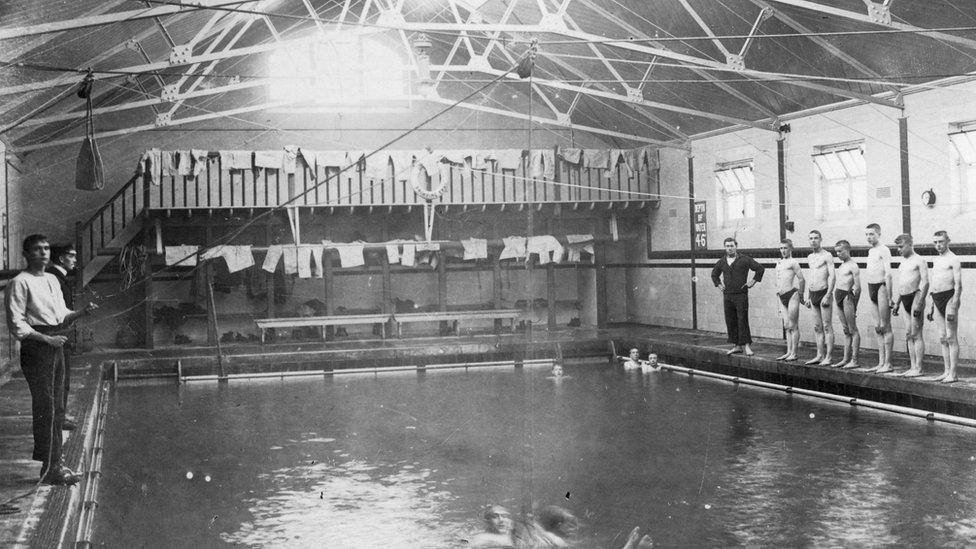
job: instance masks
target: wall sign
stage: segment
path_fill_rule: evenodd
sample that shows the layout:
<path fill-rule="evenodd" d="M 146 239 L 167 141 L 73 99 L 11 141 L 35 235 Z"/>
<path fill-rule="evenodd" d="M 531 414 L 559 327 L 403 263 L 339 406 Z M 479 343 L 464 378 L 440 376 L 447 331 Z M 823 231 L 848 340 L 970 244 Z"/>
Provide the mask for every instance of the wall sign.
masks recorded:
<path fill-rule="evenodd" d="M 706 201 L 696 201 L 694 204 L 694 239 L 696 250 L 707 250 L 707 232 L 706 205 Z"/>

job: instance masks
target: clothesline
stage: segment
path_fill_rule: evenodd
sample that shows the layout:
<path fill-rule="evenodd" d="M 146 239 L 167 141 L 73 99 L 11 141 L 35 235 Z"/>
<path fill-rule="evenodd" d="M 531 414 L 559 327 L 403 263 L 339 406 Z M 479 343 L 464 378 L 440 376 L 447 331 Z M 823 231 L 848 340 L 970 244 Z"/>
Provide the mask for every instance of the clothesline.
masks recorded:
<path fill-rule="evenodd" d="M 566 259 L 572 262 L 580 262 L 582 251 L 593 256 L 596 239 L 592 234 L 564 235 L 565 245 L 552 235 L 514 236 L 491 240 L 474 238 L 457 241 L 434 241 L 396 240 L 380 243 L 353 242 L 338 243 L 325 240 L 315 244 L 276 244 L 268 246 L 224 245 L 203 250 L 193 245 L 165 246 L 164 251 L 166 265 L 193 267 L 198 262 L 223 257 L 231 273 L 255 266 L 253 252 L 266 252 L 262 268 L 269 272 L 276 272 L 278 263 L 283 261 L 285 274 L 296 274 L 301 278 L 322 277 L 324 271 L 322 262 L 324 250 L 337 249 L 342 269 L 365 265 L 364 251 L 369 250 L 384 250 L 391 264 L 413 266 L 419 263 L 436 264 L 437 259 L 432 252 L 463 249 L 462 260 L 488 259 L 488 247 L 502 247 L 498 259 L 528 260 L 535 254 L 540 264 L 559 263 Z M 600 237 L 600 241 L 610 240 L 610 237 Z"/>
<path fill-rule="evenodd" d="M 446 176 L 441 172 L 453 166 L 462 166 L 471 170 L 516 169 L 521 167 L 524 159 L 528 159 L 527 169 L 533 178 L 554 177 L 557 156 L 570 164 L 588 168 L 613 169 L 623 166 L 631 173 L 637 172 L 644 166 L 655 170 L 659 165 L 658 148 L 648 146 L 632 149 L 588 149 L 557 147 L 549 149 L 437 150 L 426 149 L 381 151 L 367 159 L 364 151 L 322 151 L 306 150 L 294 145 L 289 145 L 280 150 L 264 151 L 234 150 L 209 151 L 200 149 L 165 151 L 155 148 L 146 150 L 140 158 L 136 170 L 137 175 L 145 175 L 153 184 L 160 184 L 162 176 L 198 176 L 206 170 L 209 162 L 219 161 L 222 169 L 231 170 L 273 169 L 293 175 L 300 167 L 299 160 L 311 169 L 338 168 L 354 165 L 369 178 L 382 179 L 388 176 L 392 165 L 397 172 L 402 172 L 417 164 L 423 167 L 429 176 Z"/>

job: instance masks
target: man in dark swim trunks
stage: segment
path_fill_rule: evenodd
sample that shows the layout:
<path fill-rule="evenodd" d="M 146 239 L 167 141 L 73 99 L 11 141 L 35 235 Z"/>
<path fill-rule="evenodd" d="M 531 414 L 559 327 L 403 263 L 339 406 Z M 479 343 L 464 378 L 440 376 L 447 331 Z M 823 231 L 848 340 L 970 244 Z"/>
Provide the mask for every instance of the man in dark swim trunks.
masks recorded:
<path fill-rule="evenodd" d="M 906 377 L 917 377 L 922 375 L 922 360 L 924 356 L 924 340 L 922 336 L 923 315 L 925 300 L 929 285 L 928 272 L 926 261 L 914 252 L 912 236 L 908 234 L 902 234 L 897 237 L 895 242 L 902 257 L 902 261 L 898 270 L 898 301 L 891 304 L 894 310 L 900 305 L 904 306 L 906 322 L 906 341 L 911 364 L 909 369 L 894 375 Z"/>
<path fill-rule="evenodd" d="M 865 233 L 866 239 L 870 247 L 868 251 L 865 275 L 868 285 L 870 301 L 875 323 L 874 330 L 876 335 L 879 358 L 878 365 L 867 370 L 882 373 L 894 371 L 891 362 L 894 340 L 890 322 L 891 312 L 890 306 L 892 285 L 891 276 L 891 254 L 889 248 L 880 242 L 881 228 L 877 223 L 871 223 L 866 228 Z"/>
<path fill-rule="evenodd" d="M 814 330 L 816 334 L 817 354 L 814 358 L 805 362 L 806 365 L 818 364 L 827 366 L 831 364 L 831 356 L 834 339 L 831 317 L 831 304 L 833 300 L 833 291 L 835 282 L 834 259 L 830 252 L 822 248 L 822 235 L 817 229 L 809 232 L 809 240 L 812 250 L 807 259 L 810 273 L 809 280 L 809 296 L 805 304 L 814 312 Z"/>
<path fill-rule="evenodd" d="M 937 312 L 935 316 L 939 327 L 944 367 L 944 372 L 932 380 L 950 384 L 958 380 L 956 373 L 959 358 L 958 327 L 958 311 L 962 288 L 960 259 L 949 248 L 950 239 L 945 231 L 940 230 L 934 234 L 934 245 L 938 255 L 934 258 L 930 279 L 931 296 Z"/>
<path fill-rule="evenodd" d="M 845 337 L 844 354 L 842 360 L 832 365 L 835 369 L 842 367 L 848 369 L 859 368 L 858 357 L 860 338 L 856 320 L 856 310 L 861 290 L 858 264 L 850 257 L 850 243 L 846 240 L 841 240 L 836 243 L 835 251 L 841 263 L 836 270 L 835 299 L 838 315 Z"/>
<path fill-rule="evenodd" d="M 793 250 L 793 242 L 789 239 L 783 239 L 780 244 L 779 249 L 782 258 L 775 266 L 777 295 L 780 302 L 779 310 L 784 323 L 786 344 L 786 352 L 776 359 L 790 361 L 796 360 L 796 351 L 798 346 L 800 335 L 798 327 L 799 305 L 804 292 L 805 282 L 799 262 L 792 256 Z"/>

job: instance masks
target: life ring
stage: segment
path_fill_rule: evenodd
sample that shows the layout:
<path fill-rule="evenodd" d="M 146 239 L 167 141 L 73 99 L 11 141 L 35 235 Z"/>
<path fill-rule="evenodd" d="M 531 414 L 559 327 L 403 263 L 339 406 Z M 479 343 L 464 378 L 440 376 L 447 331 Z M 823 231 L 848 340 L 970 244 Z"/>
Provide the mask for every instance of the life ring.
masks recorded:
<path fill-rule="evenodd" d="M 417 162 L 412 166 L 409 178 L 409 182 L 415 193 L 424 199 L 430 201 L 437 199 L 443 194 L 447 182 L 442 178 L 438 178 L 436 187 L 427 190 L 425 183 L 427 177 L 433 177 L 429 174 L 425 177 L 422 177 L 421 170 L 423 167 L 425 175 L 427 172 L 421 163 Z"/>

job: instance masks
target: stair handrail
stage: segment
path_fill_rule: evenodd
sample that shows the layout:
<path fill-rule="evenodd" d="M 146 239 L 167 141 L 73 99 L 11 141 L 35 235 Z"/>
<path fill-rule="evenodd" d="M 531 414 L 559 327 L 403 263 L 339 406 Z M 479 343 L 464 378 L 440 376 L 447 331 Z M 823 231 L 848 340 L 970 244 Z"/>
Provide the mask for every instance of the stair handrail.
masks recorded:
<path fill-rule="evenodd" d="M 136 173 L 109 198 L 96 212 L 83 222 L 77 222 L 75 229 L 75 244 L 79 263 L 77 268 L 82 269 L 97 253 L 93 232 L 96 221 L 102 220 L 106 211 L 111 211 L 113 215 L 111 222 L 114 223 L 116 202 L 119 198 L 123 198 L 123 215 L 121 223 L 124 230 L 127 220 L 135 219 L 139 214 L 141 209 L 137 207 L 138 202 L 137 195 L 137 182 L 143 179 L 141 174 Z M 129 208 L 124 201 L 126 192 L 131 191 L 132 197 L 131 218 L 124 215 Z M 89 238 L 87 247 L 83 236 L 87 233 Z M 105 234 L 100 234 L 99 243 L 101 244 Z M 146 205 L 145 197 L 143 197 L 143 210 Z M 99 228 L 104 232 L 104 224 Z M 114 226 L 110 227 L 114 230 Z"/>

